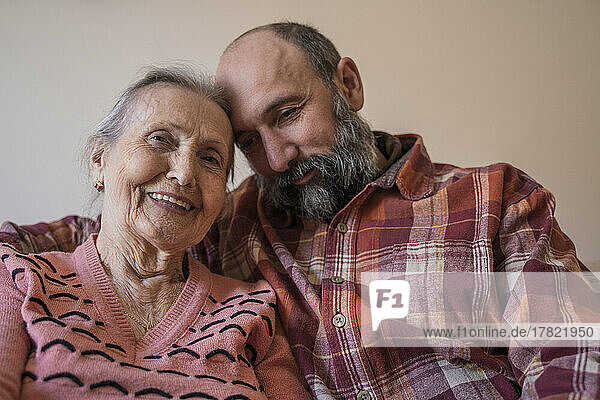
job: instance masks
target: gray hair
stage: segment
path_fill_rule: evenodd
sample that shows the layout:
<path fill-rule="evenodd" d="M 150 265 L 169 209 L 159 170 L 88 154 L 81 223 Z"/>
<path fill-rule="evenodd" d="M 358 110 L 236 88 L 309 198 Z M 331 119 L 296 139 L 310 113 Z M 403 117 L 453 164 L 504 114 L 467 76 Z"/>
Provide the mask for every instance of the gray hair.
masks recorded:
<path fill-rule="evenodd" d="M 153 66 L 144 68 L 146 73 L 123 91 L 109 113 L 99 122 L 87 141 L 85 147 L 85 160 L 97 159 L 103 150 L 115 143 L 122 133 L 127 123 L 131 109 L 140 91 L 147 86 L 160 83 L 177 86 L 189 90 L 214 102 L 225 111 L 229 118 L 230 112 L 229 105 L 225 99 L 221 87 L 217 85 L 213 77 L 195 70 L 188 66 L 182 64 L 163 67 Z M 231 175 L 234 151 L 232 147 L 227 168 L 227 175 Z"/>
<path fill-rule="evenodd" d="M 335 85 L 333 77 L 341 57 L 334 44 L 326 37 L 315 28 L 308 25 L 292 22 L 279 22 L 265 25 L 254 28 L 245 32 L 237 38 L 226 48 L 225 52 L 234 47 L 241 38 L 252 33 L 263 31 L 268 31 L 273 33 L 278 37 L 294 45 L 303 52 L 309 62 L 313 67 L 318 77 L 332 90 Z"/>

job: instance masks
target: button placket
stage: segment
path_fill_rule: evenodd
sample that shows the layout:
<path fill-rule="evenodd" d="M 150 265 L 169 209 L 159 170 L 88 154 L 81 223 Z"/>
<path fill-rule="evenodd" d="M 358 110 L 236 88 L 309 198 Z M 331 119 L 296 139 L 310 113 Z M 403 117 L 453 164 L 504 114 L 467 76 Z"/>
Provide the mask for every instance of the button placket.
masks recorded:
<path fill-rule="evenodd" d="M 339 313 L 337 315 L 336 313 L 332 319 L 332 323 L 335 327 L 340 328 L 344 327 L 346 323 L 346 318 L 343 314 Z"/>
<path fill-rule="evenodd" d="M 344 234 L 348 232 L 348 227 L 345 223 L 341 222 L 337 224 L 336 229 L 342 234 Z"/>

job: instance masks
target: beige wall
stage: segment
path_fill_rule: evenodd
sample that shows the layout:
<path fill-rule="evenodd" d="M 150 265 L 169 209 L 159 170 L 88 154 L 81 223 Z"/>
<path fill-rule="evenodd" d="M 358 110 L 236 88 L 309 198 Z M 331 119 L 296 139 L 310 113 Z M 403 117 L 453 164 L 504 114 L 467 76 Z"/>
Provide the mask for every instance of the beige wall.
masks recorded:
<path fill-rule="evenodd" d="M 189 60 L 214 72 L 220 53 L 229 41 L 247 28 L 285 18 L 315 24 L 337 44 L 341 53 L 356 59 L 366 87 L 366 104 L 363 114 L 375 128 L 395 132 L 416 132 L 422 134 L 433 160 L 468 166 L 504 161 L 513 163 L 552 190 L 558 200 L 557 214 L 563 228 L 575 241 L 581 260 L 599 261 L 600 185 L 597 175 L 600 146 L 600 1 L 505 0 L 501 1 L 245 1 L 18 1 L 0 0 L 0 79 L 1 95 L 0 218 L 25 223 L 54 219 L 70 213 L 85 213 L 86 184 L 76 158 L 83 138 L 111 105 L 117 93 L 125 87 L 142 65 L 173 60 Z M 240 162 L 237 181 L 249 172 Z"/>

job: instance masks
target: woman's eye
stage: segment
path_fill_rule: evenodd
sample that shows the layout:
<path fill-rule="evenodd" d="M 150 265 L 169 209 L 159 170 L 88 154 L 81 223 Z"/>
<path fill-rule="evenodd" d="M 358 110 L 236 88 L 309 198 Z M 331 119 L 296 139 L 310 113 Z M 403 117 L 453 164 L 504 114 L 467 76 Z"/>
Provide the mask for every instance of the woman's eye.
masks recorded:
<path fill-rule="evenodd" d="M 149 140 L 155 142 L 167 144 L 170 144 L 170 141 L 168 137 L 168 133 L 163 131 L 159 131 L 161 132 L 157 132 L 150 135 Z"/>
<path fill-rule="evenodd" d="M 219 160 L 215 157 L 211 156 L 203 156 L 202 159 L 212 164 L 219 164 Z"/>
<path fill-rule="evenodd" d="M 201 153 L 199 158 L 204 162 L 212 166 L 213 167 L 219 167 L 221 166 L 223 162 L 220 153 L 210 150 L 212 151 L 205 151 L 202 155 Z"/>

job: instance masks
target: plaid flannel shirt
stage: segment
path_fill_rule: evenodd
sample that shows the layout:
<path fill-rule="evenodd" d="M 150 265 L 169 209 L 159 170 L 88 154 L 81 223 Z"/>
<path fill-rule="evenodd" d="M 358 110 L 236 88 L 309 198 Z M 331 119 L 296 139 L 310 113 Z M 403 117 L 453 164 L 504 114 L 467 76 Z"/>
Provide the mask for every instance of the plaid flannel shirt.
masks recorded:
<path fill-rule="evenodd" d="M 578 271 L 587 269 L 577 260 L 573 243 L 561 231 L 553 215 L 555 204 L 552 194 L 521 171 L 505 163 L 469 169 L 431 162 L 420 137 L 416 135 L 392 136 L 376 131 L 379 148 L 389 157 L 386 171 L 351 200 L 329 223 L 304 219 L 263 204 L 253 176 L 233 192 L 230 217 L 221 219 L 202 242 L 192 248 L 192 254 L 214 271 L 243 280 L 266 278 L 277 292 L 279 312 L 295 356 L 316 398 L 385 399 L 598 398 L 599 373 L 598 348 L 525 348 L 493 349 L 471 348 L 459 353 L 438 348 L 379 348 L 363 346 L 359 330 L 361 301 L 358 281 L 360 272 L 461 271 Z M 7 222 L 3 227 L 0 240 L 10 242 L 28 251 L 71 250 L 98 228 L 98 222 L 72 216 L 51 223 L 20 227 Z"/>

